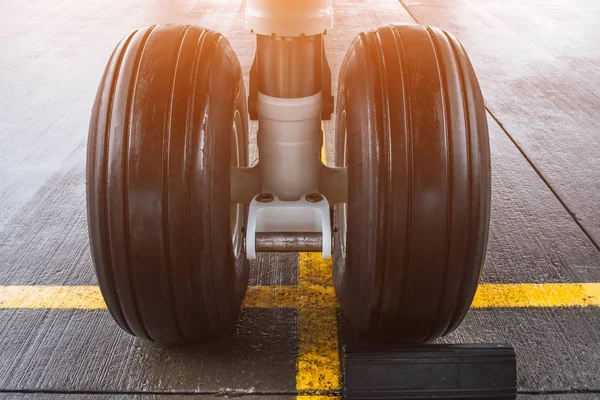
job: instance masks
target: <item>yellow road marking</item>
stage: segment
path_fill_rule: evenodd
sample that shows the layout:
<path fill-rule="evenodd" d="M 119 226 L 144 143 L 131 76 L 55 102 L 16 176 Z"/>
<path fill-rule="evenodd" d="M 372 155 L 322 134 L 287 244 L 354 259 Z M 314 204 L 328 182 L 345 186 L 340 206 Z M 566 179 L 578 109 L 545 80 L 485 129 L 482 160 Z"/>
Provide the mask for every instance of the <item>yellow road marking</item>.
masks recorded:
<path fill-rule="evenodd" d="M 98 286 L 0 286 L 0 309 L 107 309 Z M 329 309 L 337 307 L 335 295 L 332 287 L 326 287 L 319 285 L 306 285 L 301 288 L 296 286 L 249 286 L 243 306 L 247 308 L 292 308 L 300 310 L 307 307 L 317 307 Z"/>
<path fill-rule="evenodd" d="M 545 283 L 541 284 L 481 284 L 478 289 L 471 308 L 489 308 L 508 307 L 512 308 L 523 307 L 573 307 L 600 306 L 600 283 Z"/>
<path fill-rule="evenodd" d="M 54 308 L 85 309 L 105 309 L 106 305 L 97 286 L 0 286 L 0 308 L 4 309 L 11 308 L 43 308 L 50 309 Z"/>
<path fill-rule="evenodd" d="M 544 283 L 540 284 L 480 284 L 471 308 L 545 308 L 558 307 L 600 307 L 600 283 Z M 0 286 L 0 309 L 106 309 L 105 305 L 98 286 Z M 291 308 L 300 310 L 327 309 L 337 309 L 337 300 L 333 289 L 328 283 L 321 285 L 310 282 L 296 286 L 249 286 L 243 306 L 247 308 Z M 302 256 L 301 264 L 305 266 L 312 263 L 311 259 L 319 254 Z M 323 262 L 319 265 L 326 265 L 330 262 Z M 308 268 L 301 268 L 306 272 Z"/>
<path fill-rule="evenodd" d="M 320 285 L 309 285 L 300 286 L 267 286 L 249 287 L 243 306 L 247 308 L 292 308 L 300 310 L 316 308 L 333 309 L 337 308 L 337 302 L 333 288 Z"/>
<path fill-rule="evenodd" d="M 309 391 L 315 393 L 340 389 L 340 365 L 338 351 L 338 338 L 336 314 L 337 304 L 332 286 L 331 261 L 324 261 L 319 253 L 300 253 L 299 258 L 298 281 L 298 288 L 302 294 L 306 290 L 314 291 L 320 287 L 319 296 L 308 296 L 307 300 L 299 310 L 298 319 L 298 350 L 296 384 L 297 391 L 301 393 Z M 325 297 L 331 295 L 331 300 Z M 315 396 L 310 396 L 312 400 Z"/>

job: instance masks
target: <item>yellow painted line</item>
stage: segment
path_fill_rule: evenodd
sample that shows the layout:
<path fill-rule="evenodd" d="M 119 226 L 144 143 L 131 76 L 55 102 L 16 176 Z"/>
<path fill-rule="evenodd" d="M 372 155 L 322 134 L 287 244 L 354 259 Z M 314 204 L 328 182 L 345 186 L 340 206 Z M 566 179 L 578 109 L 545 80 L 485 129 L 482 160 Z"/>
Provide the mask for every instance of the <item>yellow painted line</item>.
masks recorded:
<path fill-rule="evenodd" d="M 306 285 L 304 286 L 265 286 L 249 287 L 243 306 L 247 308 L 292 308 L 300 310 L 316 308 L 335 309 L 337 306 L 337 300 L 333 288 L 319 285 Z"/>
<path fill-rule="evenodd" d="M 331 260 L 323 260 L 320 253 L 300 253 L 299 258 L 298 283 L 299 287 L 304 287 L 321 286 L 327 288 L 333 288 L 332 267 Z"/>
<path fill-rule="evenodd" d="M 511 308 L 528 307 L 577 307 L 600 306 L 600 283 L 545 283 L 541 284 L 481 284 L 478 289 L 471 308 L 492 308 L 507 307 Z"/>
<path fill-rule="evenodd" d="M 107 309 L 98 286 L 0 286 L 0 309 Z M 318 285 L 308 285 L 301 288 L 294 286 L 249 286 L 243 306 L 247 308 L 287 308 L 302 309 L 308 307 L 317 307 L 331 309 L 337 307 L 337 301 L 332 287 L 326 287 Z"/>
<path fill-rule="evenodd" d="M 298 350 L 296 384 L 296 390 L 301 393 L 311 392 L 317 394 L 328 391 L 340 390 L 340 364 L 338 350 L 338 338 L 336 314 L 337 304 L 332 286 L 331 262 L 323 260 L 320 253 L 299 253 L 298 286 L 301 293 L 308 289 L 312 290 L 319 287 L 323 289 L 323 296 L 311 296 L 299 311 L 298 318 Z M 331 295 L 333 299 L 327 300 L 324 296 Z M 322 307 L 329 303 L 334 307 Z M 299 395 L 298 399 L 305 397 L 315 397 Z"/>
<path fill-rule="evenodd" d="M 71 309 L 105 309 L 106 307 L 98 286 L 0 286 L 0 309 L 14 308 L 16 309 L 21 308 L 62 309 L 66 308 Z"/>
<path fill-rule="evenodd" d="M 471 308 L 531 308 L 574 307 L 600 307 L 600 283 L 545 283 L 541 284 L 480 284 Z M 247 308 L 287 308 L 312 310 L 316 308 L 333 309 L 337 308 L 337 300 L 329 278 L 322 284 L 315 284 L 315 279 L 310 277 L 308 271 L 316 265 L 323 266 L 330 262 L 314 261 L 315 254 L 301 255 L 301 284 L 297 286 L 249 286 L 243 306 Z M 0 286 L 0 309 L 106 309 L 105 305 L 98 286 Z M 307 283 L 302 283 L 303 276 L 307 278 Z"/>

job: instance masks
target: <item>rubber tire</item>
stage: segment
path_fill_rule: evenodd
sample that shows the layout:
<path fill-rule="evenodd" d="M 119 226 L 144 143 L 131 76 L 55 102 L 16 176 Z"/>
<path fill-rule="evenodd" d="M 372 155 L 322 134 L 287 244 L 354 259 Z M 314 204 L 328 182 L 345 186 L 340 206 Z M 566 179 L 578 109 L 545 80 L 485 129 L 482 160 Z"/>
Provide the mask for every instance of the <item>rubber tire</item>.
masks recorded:
<path fill-rule="evenodd" d="M 237 133 L 237 150 L 242 165 L 248 166 L 248 135 L 246 99 L 240 64 L 229 43 L 219 33 L 193 26 L 162 25 L 135 31 L 117 46 L 108 63 L 98 90 L 90 124 L 87 159 L 87 203 L 90 244 L 101 291 L 112 316 L 124 330 L 140 338 L 169 343 L 195 343 L 225 331 L 236 317 L 245 293 L 248 281 L 248 266 L 244 251 L 234 254 L 230 227 L 230 150 L 234 114 L 238 110 L 243 126 Z"/>
<path fill-rule="evenodd" d="M 398 342 L 427 342 L 449 333 L 459 325 L 470 307 L 484 263 L 489 227 L 491 189 L 489 142 L 484 102 L 475 74 L 463 47 L 454 37 L 438 29 L 419 25 L 384 26 L 359 35 L 352 44 L 342 64 L 338 88 L 338 107 L 336 115 L 336 164 L 348 166 L 348 193 L 347 214 L 338 204 L 334 211 L 334 286 L 343 312 L 356 330 L 375 339 Z M 342 216 L 347 215 L 345 247 Z"/>

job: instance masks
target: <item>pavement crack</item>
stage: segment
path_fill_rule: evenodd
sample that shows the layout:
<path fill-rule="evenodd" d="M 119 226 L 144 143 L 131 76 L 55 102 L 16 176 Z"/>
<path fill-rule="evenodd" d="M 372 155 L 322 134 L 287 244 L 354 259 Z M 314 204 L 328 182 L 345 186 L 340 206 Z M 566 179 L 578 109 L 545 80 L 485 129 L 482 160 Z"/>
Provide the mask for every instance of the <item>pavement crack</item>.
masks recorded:
<path fill-rule="evenodd" d="M 492 118 L 521 154 L 527 162 L 562 206 L 585 235 L 598 252 L 600 252 L 600 244 L 593 238 L 591 234 L 583 225 L 581 221 L 576 214 L 566 203 L 560 196 L 557 191 L 530 158 L 522 148 L 495 114 L 486 105 L 486 111 Z"/>

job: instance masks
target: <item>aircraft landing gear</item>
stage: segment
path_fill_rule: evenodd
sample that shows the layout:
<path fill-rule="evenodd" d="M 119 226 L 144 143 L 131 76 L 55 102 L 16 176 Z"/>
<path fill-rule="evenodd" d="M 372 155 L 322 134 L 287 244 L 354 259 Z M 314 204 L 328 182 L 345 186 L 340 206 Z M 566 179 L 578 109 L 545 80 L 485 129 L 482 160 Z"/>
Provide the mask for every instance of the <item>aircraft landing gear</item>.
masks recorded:
<path fill-rule="evenodd" d="M 351 45 L 341 68 L 335 113 L 335 167 L 327 167 L 320 160 L 322 137 L 321 122 L 332 115 L 331 75 L 323 47 L 324 36 L 332 27 L 331 0 L 287 2 L 279 0 L 247 0 L 246 27 L 257 36 L 257 52 L 251 72 L 248 104 L 239 61 L 223 35 L 197 26 L 160 25 L 133 32 L 116 47 L 102 78 L 91 117 L 87 161 L 87 207 L 91 249 L 102 294 L 113 317 L 126 332 L 151 341 L 187 343 L 200 342 L 227 329 L 240 308 L 248 283 L 248 261 L 261 251 L 316 251 L 333 260 L 335 290 L 343 312 L 357 331 L 376 340 L 409 343 L 425 343 L 452 332 L 462 321 L 475 294 L 484 261 L 490 214 L 490 155 L 484 103 L 475 74 L 461 43 L 448 33 L 422 25 L 390 25 L 360 34 Z M 415 348 L 347 351 L 346 378 L 356 380 L 363 376 L 379 376 L 379 388 L 391 388 L 387 393 L 350 384 L 347 396 L 361 398 L 376 393 L 410 394 L 410 399 L 430 398 L 432 391 L 411 392 L 411 376 L 439 376 L 460 381 L 461 386 L 444 392 L 444 396 L 484 393 L 489 398 L 514 398 L 515 356 L 506 348 Z M 258 119 L 259 164 L 248 166 L 248 118 Z M 399 374 L 377 375 L 381 361 L 404 373 L 407 384 L 395 384 Z M 501 382 L 501 397 L 477 389 Z M 459 380 L 454 372 L 465 370 L 476 382 Z M 424 364 L 449 367 L 434 370 Z M 494 370 L 507 379 L 496 380 Z M 486 373 L 474 374 L 463 366 Z"/>

